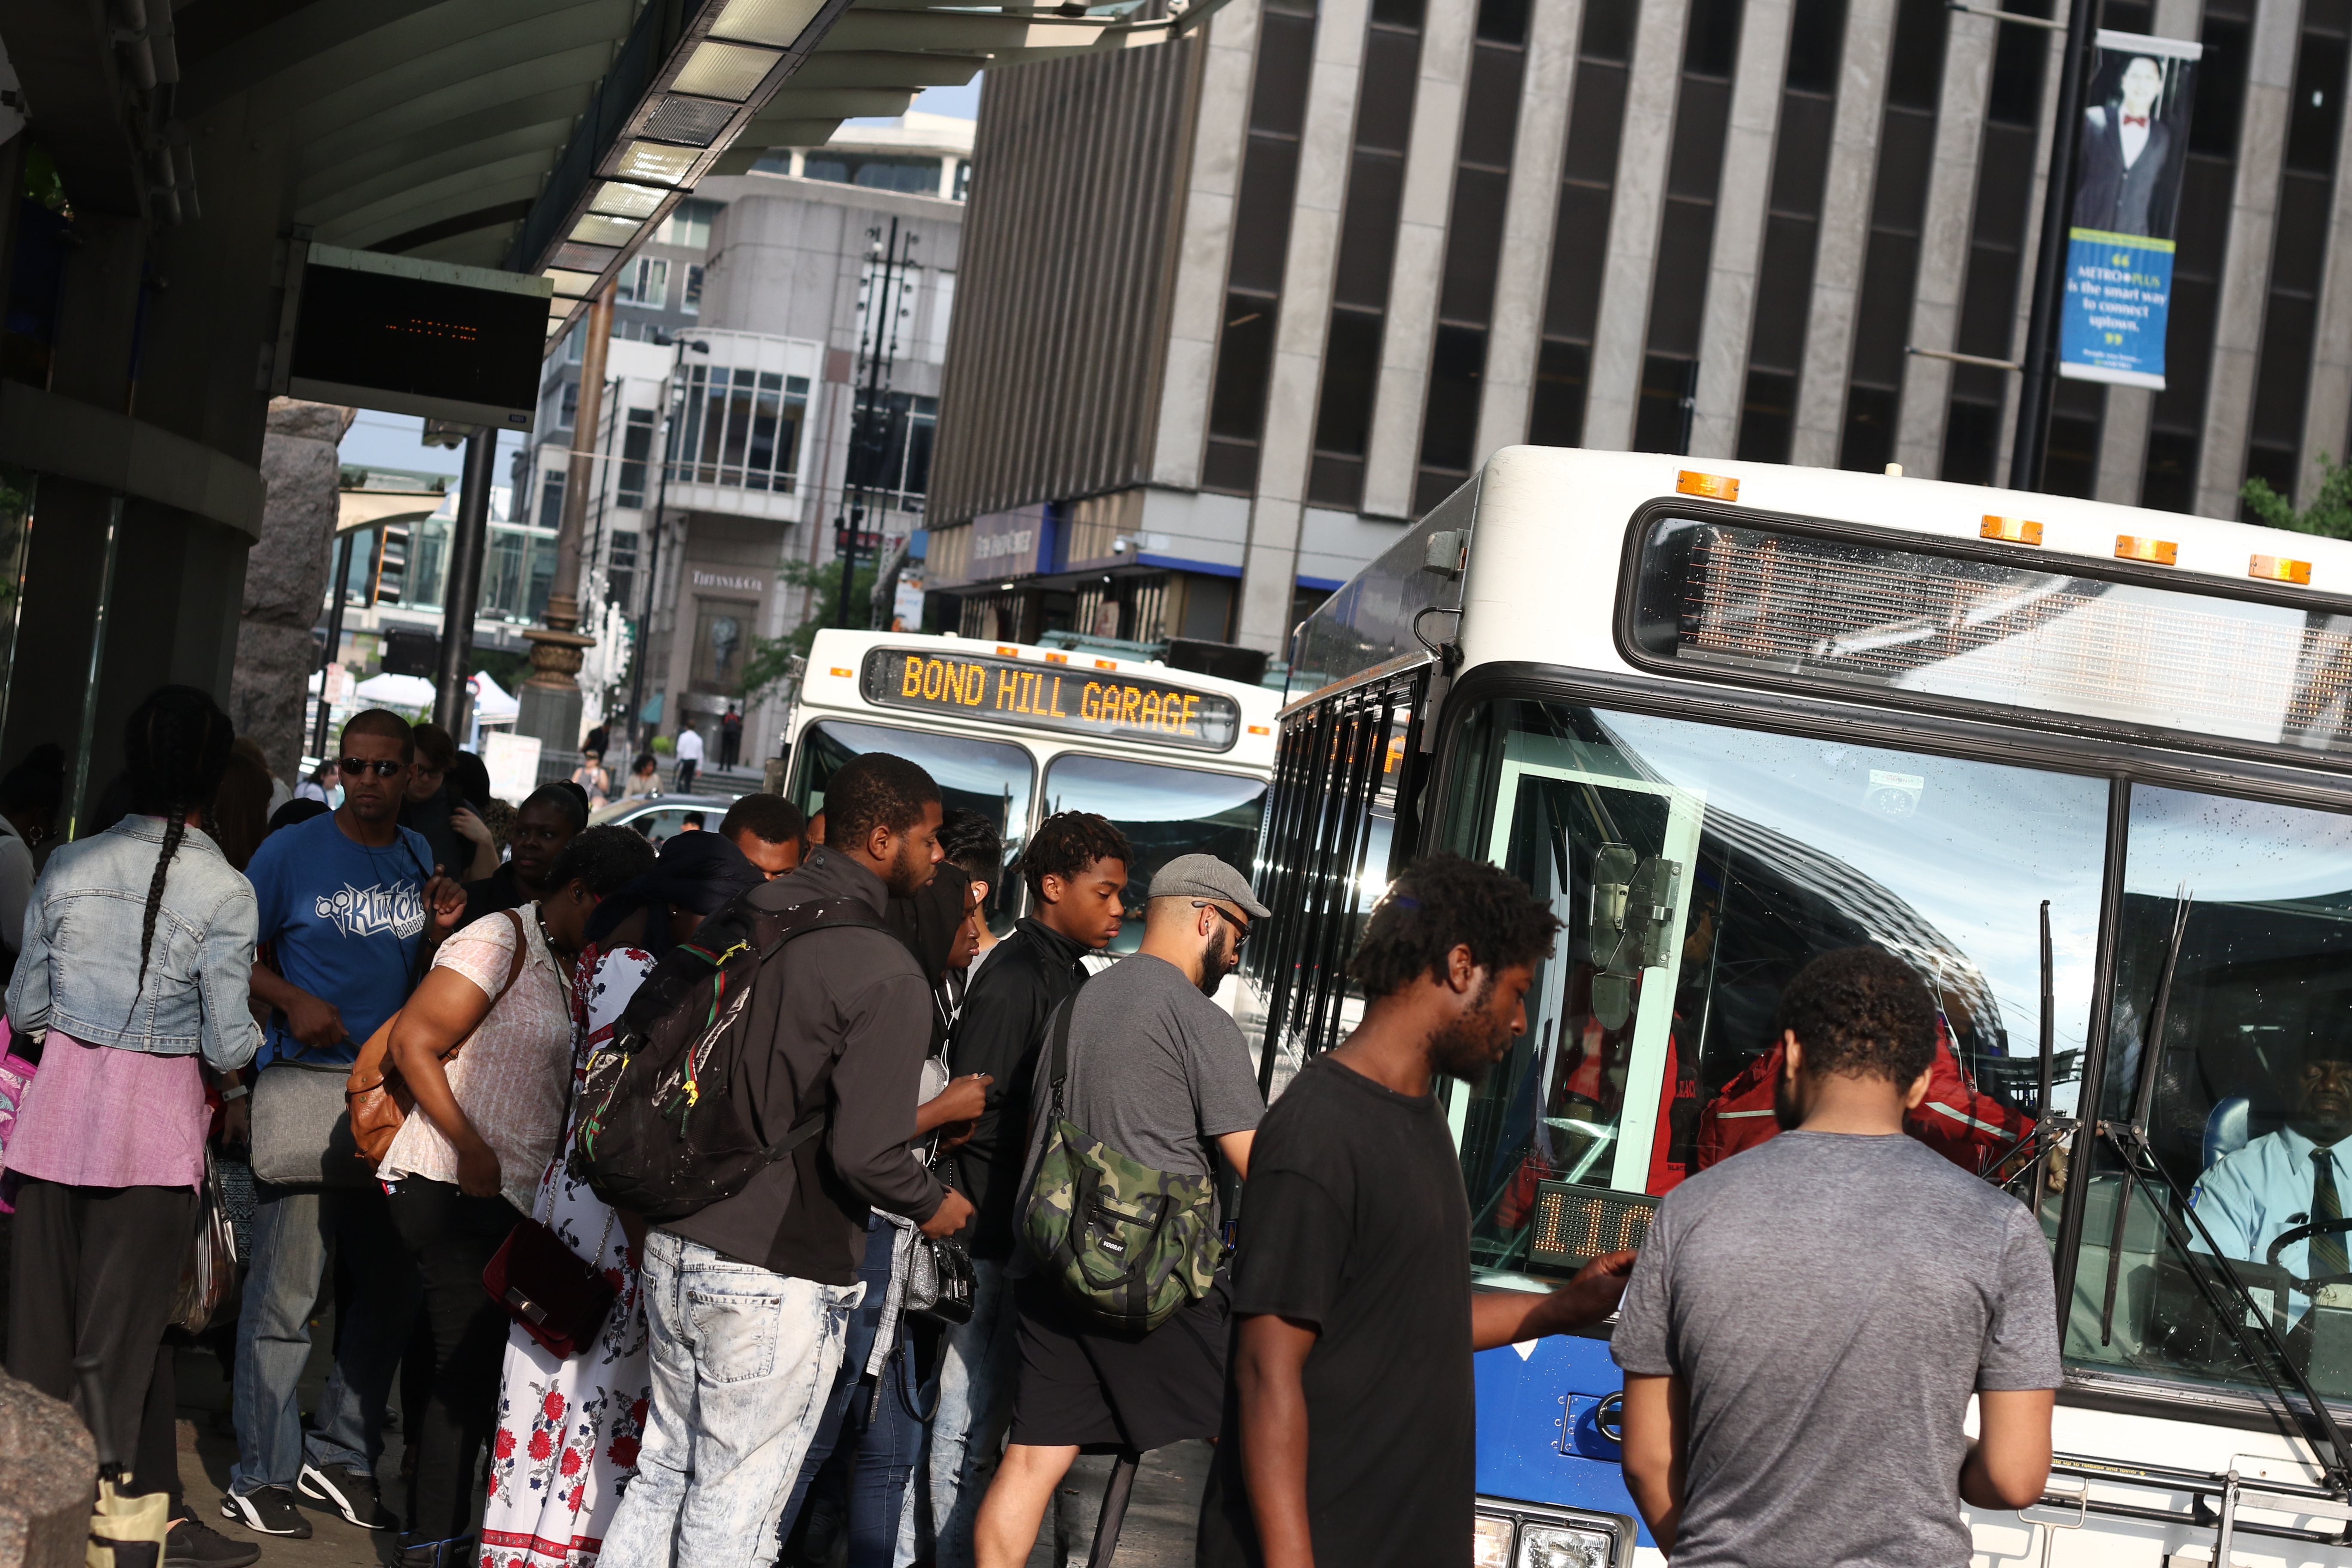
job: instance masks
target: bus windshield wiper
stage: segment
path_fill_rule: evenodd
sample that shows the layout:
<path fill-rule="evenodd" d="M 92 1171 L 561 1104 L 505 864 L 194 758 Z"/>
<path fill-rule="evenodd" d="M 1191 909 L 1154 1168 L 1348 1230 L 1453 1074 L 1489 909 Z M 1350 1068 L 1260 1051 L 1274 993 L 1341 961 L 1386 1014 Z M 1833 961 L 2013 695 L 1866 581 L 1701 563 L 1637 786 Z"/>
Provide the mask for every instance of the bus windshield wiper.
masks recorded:
<path fill-rule="evenodd" d="M 2128 1125 L 2144 1144 L 2160 1065 L 2170 996 L 2192 900 L 2184 886 L 2177 894 L 2174 919 L 2165 951 L 2147 1028 L 2143 1034 L 2138 1074 Z M 2128 1182 L 2116 1194 L 2110 1239 L 2107 1271 L 2102 1304 L 2100 1342 L 2103 1346 L 2112 1342 L 2113 1317 L 2119 1285 L 2124 1246 L 2133 1189 Z"/>

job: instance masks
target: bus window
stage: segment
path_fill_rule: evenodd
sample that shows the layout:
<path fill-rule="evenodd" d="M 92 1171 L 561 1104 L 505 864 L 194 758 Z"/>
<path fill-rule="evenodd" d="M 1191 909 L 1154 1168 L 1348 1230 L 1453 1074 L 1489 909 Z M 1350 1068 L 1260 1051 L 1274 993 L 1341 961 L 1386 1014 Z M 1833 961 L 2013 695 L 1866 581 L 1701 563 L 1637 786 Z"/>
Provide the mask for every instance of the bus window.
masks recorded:
<path fill-rule="evenodd" d="M 1913 1132 L 1971 1171 L 1991 1171 L 2032 1126 L 2038 1094 L 2039 904 L 2050 900 L 2055 952 L 2058 1108 L 2071 1107 L 2095 965 L 2108 786 L 2097 780 L 1553 703 L 1505 700 L 1479 710 L 1466 727 L 1447 822 L 1449 846 L 1522 876 L 1565 927 L 1528 997 L 1529 1030 L 1481 1087 L 1452 1092 L 1452 1113 L 1474 1215 L 1474 1258 L 1493 1274 L 1543 1268 L 1531 1224 L 1549 1184 L 1661 1195 L 1690 1173 L 1773 1135 L 1774 1014 L 1786 982 L 1817 953 L 1862 943 L 1887 948 L 1917 967 L 1937 994 L 1945 1027 L 1943 1115 L 1915 1117 Z"/>
<path fill-rule="evenodd" d="M 1168 861 L 1185 853 L 1205 853 L 1220 858 L 1246 876 L 1253 863 L 1266 785 L 1257 778 L 1066 752 L 1048 763 L 1045 793 L 1046 812 L 1087 811 L 1106 816 L 1125 834 L 1135 852 L 1123 900 L 1130 915 L 1110 952 L 1134 952 L 1142 939 L 1142 909 L 1151 877 Z"/>
<path fill-rule="evenodd" d="M 2125 1204 L 2118 1249 L 2116 1215 L 2124 1177 L 2111 1151 L 2095 1163 L 2064 1351 L 2068 1358 L 2110 1371 L 2264 1387 L 2246 1356 L 2244 1335 L 2221 1330 L 2192 1271 L 2214 1285 L 2210 1251 L 2225 1256 L 2321 1394 L 2352 1396 L 2352 819 L 2340 814 L 2134 785 L 2105 1104 L 2108 1118 L 2134 1118 L 2147 1068 L 2149 1151 L 2171 1182 L 2138 1188 Z M 2180 933 L 2159 1051 L 2150 1062 L 2144 1047 L 2177 921 Z M 2191 1234 L 2188 1247 L 2168 1240 L 2159 1208 Z M 2199 1235 L 2168 1189 L 2192 1194 Z"/>
<path fill-rule="evenodd" d="M 1015 744 L 826 718 L 804 731 L 793 792 L 794 802 L 812 816 L 823 809 L 824 786 L 834 773 L 861 753 L 879 752 L 899 755 L 922 766 L 939 784 L 946 809 L 978 809 L 996 826 L 1004 842 L 1007 866 L 1012 864 L 1024 837 L 1035 763 L 1026 750 Z M 999 935 L 1012 928 L 1010 913 L 1003 915 Z M 1010 900 L 998 900 L 998 910 L 1010 910 Z"/>

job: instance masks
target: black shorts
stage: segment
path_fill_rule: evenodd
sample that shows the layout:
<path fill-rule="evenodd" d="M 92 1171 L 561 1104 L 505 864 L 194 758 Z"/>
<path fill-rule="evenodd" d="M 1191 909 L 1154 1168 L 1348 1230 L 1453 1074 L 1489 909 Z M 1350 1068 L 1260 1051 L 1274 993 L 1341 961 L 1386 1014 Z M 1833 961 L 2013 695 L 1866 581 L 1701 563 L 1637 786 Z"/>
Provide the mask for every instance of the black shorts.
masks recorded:
<path fill-rule="evenodd" d="M 1018 1282 L 1020 1363 L 1009 1441 L 1028 1446 L 1148 1451 L 1187 1438 L 1213 1438 L 1220 1431 L 1225 1389 L 1231 1306 L 1225 1276 L 1221 1270 L 1211 1290 L 1147 1335 L 1133 1335 L 1084 1327 L 1066 1306 L 1052 1282 L 1034 1276 Z"/>

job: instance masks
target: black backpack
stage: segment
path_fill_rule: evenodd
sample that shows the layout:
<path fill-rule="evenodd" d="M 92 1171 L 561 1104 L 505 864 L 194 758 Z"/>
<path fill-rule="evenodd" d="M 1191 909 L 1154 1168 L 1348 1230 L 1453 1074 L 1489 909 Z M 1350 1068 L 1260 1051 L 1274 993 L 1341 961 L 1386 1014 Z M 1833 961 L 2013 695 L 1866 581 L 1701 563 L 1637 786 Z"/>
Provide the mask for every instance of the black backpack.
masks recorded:
<path fill-rule="evenodd" d="M 572 1140 L 569 1170 L 608 1205 L 659 1224 L 682 1218 L 741 1190 L 761 1168 L 784 1158 L 824 1130 L 829 1066 L 807 1089 L 817 1107 L 771 1144 L 761 1140 L 738 1090 L 747 1051 L 766 1050 L 770 1041 L 748 1039 L 750 1005 L 768 966 L 793 939 L 814 931 L 859 927 L 893 934 L 861 900 L 840 897 L 768 911 L 740 898 L 702 924 L 692 941 L 674 947 L 639 985 L 608 1043 L 593 1051 L 587 1065 L 581 1118 Z"/>

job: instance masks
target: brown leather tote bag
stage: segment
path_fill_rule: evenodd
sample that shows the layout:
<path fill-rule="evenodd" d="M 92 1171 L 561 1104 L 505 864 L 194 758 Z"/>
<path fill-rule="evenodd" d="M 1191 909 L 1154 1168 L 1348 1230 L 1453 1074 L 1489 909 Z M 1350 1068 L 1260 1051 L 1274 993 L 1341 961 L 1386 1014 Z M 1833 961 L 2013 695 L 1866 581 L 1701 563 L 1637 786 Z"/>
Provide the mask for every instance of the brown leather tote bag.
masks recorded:
<path fill-rule="evenodd" d="M 371 1169 L 380 1164 L 415 1101 L 389 1057 L 389 1040 L 402 1013 L 395 1011 L 365 1041 L 347 1079 L 345 1094 L 350 1129 L 360 1157 Z M 515 984 L 524 965 L 528 942 L 520 915 L 514 910 L 500 911 L 514 927 L 514 945 L 507 974 L 479 1023 L 438 1057 L 444 1064 L 451 1061 L 491 1015 Z"/>

